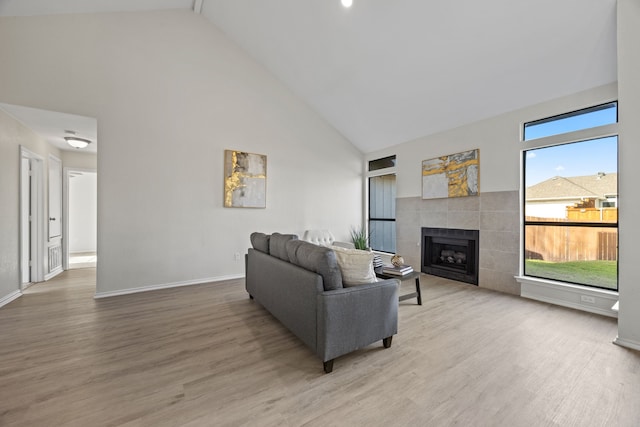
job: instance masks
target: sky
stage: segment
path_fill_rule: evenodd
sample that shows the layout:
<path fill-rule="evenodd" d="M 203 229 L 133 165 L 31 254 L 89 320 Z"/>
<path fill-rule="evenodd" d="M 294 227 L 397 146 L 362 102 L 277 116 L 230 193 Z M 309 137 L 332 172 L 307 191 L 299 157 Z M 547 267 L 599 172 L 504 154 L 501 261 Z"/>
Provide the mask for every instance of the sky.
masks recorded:
<path fill-rule="evenodd" d="M 595 175 L 599 172 L 612 173 L 617 173 L 617 136 L 555 146 L 526 151 L 526 183 L 528 187 L 555 176 L 568 177 L 578 176 Z"/>
<path fill-rule="evenodd" d="M 533 185 L 555 176 L 565 177 L 595 175 L 599 172 L 612 173 L 617 173 L 617 136 L 609 137 L 542 148 L 527 151 L 525 169 L 527 186 Z M 529 140 L 603 125 L 617 122 L 617 108 L 614 103 L 613 106 L 585 113 L 529 125 L 525 129 L 525 140 Z"/>

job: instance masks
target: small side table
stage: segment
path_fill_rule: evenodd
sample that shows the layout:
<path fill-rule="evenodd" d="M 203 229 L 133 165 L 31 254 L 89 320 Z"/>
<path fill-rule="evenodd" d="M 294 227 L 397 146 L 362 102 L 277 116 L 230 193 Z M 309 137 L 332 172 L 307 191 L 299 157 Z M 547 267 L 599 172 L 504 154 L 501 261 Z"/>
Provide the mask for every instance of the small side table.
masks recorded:
<path fill-rule="evenodd" d="M 411 293 L 405 294 L 399 296 L 399 301 L 403 301 L 407 299 L 417 298 L 417 304 L 422 305 L 421 293 L 420 284 L 420 272 L 414 271 L 410 273 L 403 276 L 384 274 L 381 267 L 375 269 L 376 276 L 382 279 L 398 279 L 402 282 L 408 280 L 415 279 L 416 291 Z"/>

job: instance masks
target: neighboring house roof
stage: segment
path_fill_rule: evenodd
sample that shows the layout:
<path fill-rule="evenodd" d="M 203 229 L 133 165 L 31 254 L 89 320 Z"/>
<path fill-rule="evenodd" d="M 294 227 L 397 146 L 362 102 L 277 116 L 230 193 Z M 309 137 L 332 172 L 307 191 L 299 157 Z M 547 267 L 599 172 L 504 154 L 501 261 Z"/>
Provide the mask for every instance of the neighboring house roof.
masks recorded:
<path fill-rule="evenodd" d="M 618 192 L 617 187 L 617 173 L 601 173 L 594 175 L 571 177 L 563 177 L 557 176 L 531 186 L 526 189 L 526 200 L 551 200 L 570 199 L 593 198 L 603 199 L 607 196 L 616 196 Z"/>

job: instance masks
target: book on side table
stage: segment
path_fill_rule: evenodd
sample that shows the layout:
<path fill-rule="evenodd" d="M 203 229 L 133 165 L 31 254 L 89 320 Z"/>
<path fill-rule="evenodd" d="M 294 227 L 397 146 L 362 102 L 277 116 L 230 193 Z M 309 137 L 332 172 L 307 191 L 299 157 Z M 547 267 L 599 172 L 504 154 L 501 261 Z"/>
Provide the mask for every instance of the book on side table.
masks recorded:
<path fill-rule="evenodd" d="M 415 287 L 416 291 L 411 293 L 399 295 L 399 301 L 403 301 L 407 299 L 416 298 L 418 305 L 422 305 L 421 291 L 420 286 L 420 273 L 416 271 L 409 265 L 402 265 L 398 267 L 386 265 L 385 266 L 377 268 L 375 270 L 377 276 L 384 279 L 396 278 L 401 281 L 406 281 L 411 279 L 415 279 Z"/>
<path fill-rule="evenodd" d="M 382 269 L 382 273 L 385 274 L 389 275 L 402 276 L 409 274 L 413 272 L 413 268 L 409 265 L 392 266 L 385 265 Z"/>

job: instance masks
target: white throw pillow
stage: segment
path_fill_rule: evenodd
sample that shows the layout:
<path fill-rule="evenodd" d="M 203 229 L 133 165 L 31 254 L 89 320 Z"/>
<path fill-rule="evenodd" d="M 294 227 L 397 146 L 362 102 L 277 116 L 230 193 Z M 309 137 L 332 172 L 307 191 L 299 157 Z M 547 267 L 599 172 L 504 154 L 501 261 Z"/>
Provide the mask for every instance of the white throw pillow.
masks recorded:
<path fill-rule="evenodd" d="M 337 258 L 338 265 L 341 271 L 344 286 L 347 287 L 370 283 L 377 281 L 373 267 L 373 253 L 369 251 L 332 246 Z"/>

